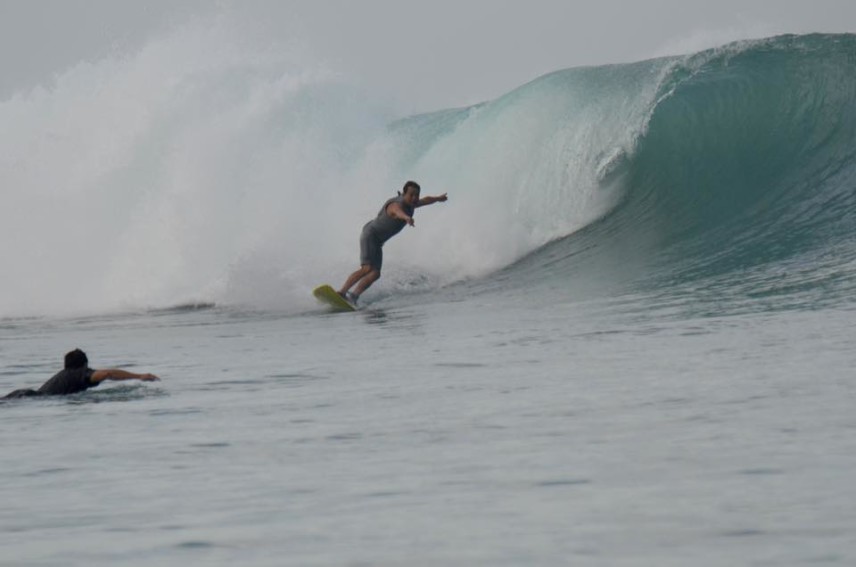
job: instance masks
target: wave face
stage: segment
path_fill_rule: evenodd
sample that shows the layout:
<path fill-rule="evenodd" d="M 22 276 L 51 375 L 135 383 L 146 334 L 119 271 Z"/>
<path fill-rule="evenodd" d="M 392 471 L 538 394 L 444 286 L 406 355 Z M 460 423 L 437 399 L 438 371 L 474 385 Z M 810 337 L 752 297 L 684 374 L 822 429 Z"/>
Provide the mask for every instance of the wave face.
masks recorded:
<path fill-rule="evenodd" d="M 671 277 L 708 278 L 763 265 L 776 265 L 808 255 L 825 255 L 841 247 L 854 251 L 851 245 L 856 225 L 856 80 L 856 38 L 852 36 L 781 37 L 701 54 L 677 68 L 664 86 L 670 93 L 658 104 L 628 174 L 627 213 L 656 228 Z M 854 259 L 847 253 L 837 259 L 848 262 Z"/>
<path fill-rule="evenodd" d="M 450 202 L 420 210 L 416 226 L 388 243 L 385 276 L 377 288 L 429 288 L 464 279 L 504 287 L 544 284 L 558 293 L 615 288 L 684 297 L 770 297 L 809 292 L 825 300 L 851 295 L 856 263 L 854 189 L 856 178 L 856 35 L 785 36 L 733 44 L 700 53 L 628 64 L 565 70 L 542 77 L 495 100 L 475 106 L 400 119 L 374 98 L 291 52 L 254 49 L 232 37 L 228 24 L 210 22 L 184 28 L 152 41 L 138 53 L 79 65 L 57 77 L 53 85 L 0 102 L 0 250 L 6 266 L 0 278 L 0 315 L 114 310 L 208 302 L 301 309 L 312 300 L 306 291 L 322 280 L 336 283 L 356 266 L 358 229 L 407 178 L 419 179 L 426 195 L 449 191 Z"/>
<path fill-rule="evenodd" d="M 632 292 L 655 293 L 666 303 L 714 313 L 725 300 L 736 300 L 738 308 L 763 309 L 779 306 L 822 306 L 853 298 L 856 269 L 856 51 L 856 36 L 848 35 L 785 36 L 736 44 L 672 60 L 658 87 L 658 95 L 631 151 L 614 172 L 622 188 L 622 201 L 596 223 L 531 255 L 509 271 L 535 273 L 534 279 L 564 278 L 570 282 L 587 280 L 595 286 L 612 284 Z"/>

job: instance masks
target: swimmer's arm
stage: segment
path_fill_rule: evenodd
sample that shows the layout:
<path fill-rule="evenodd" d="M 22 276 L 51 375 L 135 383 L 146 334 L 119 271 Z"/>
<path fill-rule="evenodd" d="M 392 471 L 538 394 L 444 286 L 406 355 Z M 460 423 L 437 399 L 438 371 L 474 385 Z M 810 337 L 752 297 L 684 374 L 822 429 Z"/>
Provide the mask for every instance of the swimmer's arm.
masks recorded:
<path fill-rule="evenodd" d="M 160 379 L 152 374 L 139 374 L 119 369 L 103 369 L 94 371 L 90 379 L 91 383 L 99 383 L 105 380 L 124 380 L 135 379 L 145 381 L 156 381 Z"/>
<path fill-rule="evenodd" d="M 447 193 L 443 193 L 442 195 L 436 196 L 429 196 L 419 199 L 414 207 L 420 207 L 432 204 L 438 202 L 445 202 L 447 199 Z"/>

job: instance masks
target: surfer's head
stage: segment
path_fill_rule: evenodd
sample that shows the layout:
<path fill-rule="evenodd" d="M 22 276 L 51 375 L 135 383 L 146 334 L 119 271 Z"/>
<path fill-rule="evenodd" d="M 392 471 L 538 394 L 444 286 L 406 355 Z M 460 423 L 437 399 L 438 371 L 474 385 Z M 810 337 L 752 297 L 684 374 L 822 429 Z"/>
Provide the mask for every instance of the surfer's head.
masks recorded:
<path fill-rule="evenodd" d="M 400 194 L 404 196 L 406 202 L 411 206 L 415 204 L 419 199 L 420 192 L 421 188 L 419 184 L 414 181 L 407 181 L 404 186 Z"/>
<path fill-rule="evenodd" d="M 72 350 L 65 355 L 64 362 L 64 368 L 67 369 L 86 368 L 88 364 L 88 359 L 86 353 L 79 349 Z"/>

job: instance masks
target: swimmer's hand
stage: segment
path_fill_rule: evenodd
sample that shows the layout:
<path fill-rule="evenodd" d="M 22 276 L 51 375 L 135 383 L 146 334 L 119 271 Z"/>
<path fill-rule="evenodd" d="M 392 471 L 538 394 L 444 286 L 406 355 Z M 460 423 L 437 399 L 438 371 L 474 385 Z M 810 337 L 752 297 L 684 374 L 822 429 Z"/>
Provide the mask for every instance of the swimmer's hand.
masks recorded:
<path fill-rule="evenodd" d="M 145 373 L 145 374 L 140 375 L 140 380 L 145 381 L 158 381 L 161 379 L 157 376 L 149 373 Z"/>

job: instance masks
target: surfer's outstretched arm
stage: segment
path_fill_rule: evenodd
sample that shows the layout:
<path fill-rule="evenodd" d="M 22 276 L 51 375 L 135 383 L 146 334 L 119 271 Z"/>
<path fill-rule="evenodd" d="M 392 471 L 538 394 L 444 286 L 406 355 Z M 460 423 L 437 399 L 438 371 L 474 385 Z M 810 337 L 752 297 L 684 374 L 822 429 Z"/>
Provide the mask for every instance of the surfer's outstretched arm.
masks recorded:
<path fill-rule="evenodd" d="M 445 202 L 447 199 L 447 193 L 443 193 L 442 195 L 436 196 L 427 196 L 418 200 L 414 207 L 420 207 L 432 204 L 438 202 Z"/>
<path fill-rule="evenodd" d="M 135 379 L 143 381 L 156 381 L 160 379 L 152 374 L 139 374 L 119 369 L 101 369 L 94 371 L 90 379 L 91 383 L 99 383 L 105 380 L 114 380 L 119 381 L 124 380 Z"/>
<path fill-rule="evenodd" d="M 386 211 L 389 216 L 395 219 L 401 220 L 405 222 L 411 226 L 415 226 L 414 222 L 412 217 L 405 212 L 400 203 L 394 202 L 387 207 Z"/>

